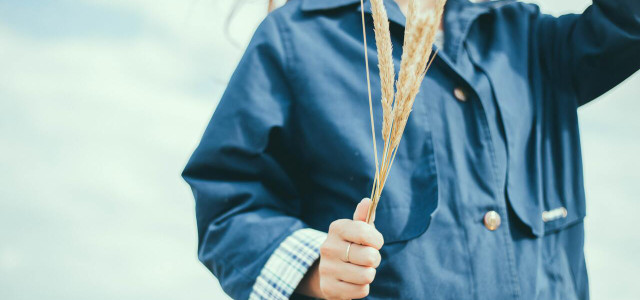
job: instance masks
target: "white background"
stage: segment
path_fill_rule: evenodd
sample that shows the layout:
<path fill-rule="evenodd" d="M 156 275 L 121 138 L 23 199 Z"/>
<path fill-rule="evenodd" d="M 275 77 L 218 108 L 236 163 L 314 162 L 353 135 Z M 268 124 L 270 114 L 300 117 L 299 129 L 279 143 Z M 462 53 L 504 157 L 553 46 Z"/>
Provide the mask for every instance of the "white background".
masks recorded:
<path fill-rule="evenodd" d="M 102 0 L 88 1 L 0 0 L 0 299 L 220 299 L 225 297 L 214 277 L 197 261 L 194 205 L 190 191 L 179 175 L 200 137 L 251 34 L 265 14 L 265 0 L 252 0 L 241 6 L 229 29 L 238 46 L 234 46 L 222 32 L 233 1 L 201 0 Z M 593 299 L 640 299 L 640 234 L 637 223 L 639 210 L 640 124 L 636 116 L 640 111 L 640 75 L 636 75 L 600 99 L 580 109 L 588 206 L 586 250 Z M 545 12 L 556 14 L 581 11 L 589 4 L 587 0 L 555 1 L 538 1 Z"/>

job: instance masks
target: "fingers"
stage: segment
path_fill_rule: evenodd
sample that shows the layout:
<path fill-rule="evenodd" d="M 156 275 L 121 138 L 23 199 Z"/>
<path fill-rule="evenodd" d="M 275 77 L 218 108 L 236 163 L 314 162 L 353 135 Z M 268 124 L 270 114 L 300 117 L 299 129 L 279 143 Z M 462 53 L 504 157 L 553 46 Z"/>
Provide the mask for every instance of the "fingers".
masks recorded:
<path fill-rule="evenodd" d="M 372 247 L 379 250 L 384 244 L 384 240 L 381 234 L 373 226 L 360 221 L 354 221 L 343 219 L 332 222 L 330 226 L 329 231 L 329 235 L 335 235 L 348 242 Z"/>
<path fill-rule="evenodd" d="M 364 222 L 368 213 L 368 210 L 371 204 L 371 200 L 369 198 L 365 198 L 361 200 L 357 206 L 353 216 L 353 220 L 356 221 L 362 221 Z"/>
<path fill-rule="evenodd" d="M 321 289 L 324 295 L 328 299 L 359 299 L 368 296 L 370 288 L 368 284 L 364 285 L 358 285 L 345 282 L 335 279 L 325 282 L 321 283 Z"/>
<path fill-rule="evenodd" d="M 353 216 L 353 220 L 356 221 L 361 221 L 366 222 L 366 219 L 370 205 L 372 204 L 372 201 L 368 198 L 363 198 L 359 204 L 357 206 Z M 373 222 L 375 218 L 375 212 L 372 217 L 372 219 L 370 223 L 374 223 Z"/>
<path fill-rule="evenodd" d="M 330 274 L 341 281 L 354 284 L 370 284 L 374 280 L 376 273 L 376 269 L 371 267 L 366 267 L 344 262 L 337 260 L 326 260 L 323 264 L 321 269 L 322 273 Z"/>
<path fill-rule="evenodd" d="M 344 262 L 338 259 L 327 259 L 321 258 L 318 270 L 320 277 L 320 288 L 324 298 L 331 299 L 357 299 L 366 297 L 369 292 L 369 284 L 374 280 L 376 272 L 374 268 L 360 266 Z"/>
<path fill-rule="evenodd" d="M 351 248 L 349 250 L 348 261 L 347 258 L 347 248 L 350 242 L 334 240 L 327 240 L 320 248 L 320 252 L 323 258 L 331 259 L 360 266 L 377 268 L 381 261 L 381 256 L 378 250 L 372 247 L 364 246 L 356 244 L 351 244 Z"/>
<path fill-rule="evenodd" d="M 376 273 L 376 269 L 369 267 L 365 267 L 352 264 L 348 263 L 340 263 L 339 270 L 336 277 L 340 280 L 344 282 L 361 285 L 366 284 L 372 283 L 375 277 Z"/>
<path fill-rule="evenodd" d="M 354 244 L 352 243 L 349 255 L 349 260 L 348 262 L 359 266 L 377 268 L 381 261 L 381 256 L 379 251 L 372 247 L 365 246 Z"/>
<path fill-rule="evenodd" d="M 318 269 L 320 288 L 325 298 L 330 299 L 355 299 L 367 297 L 369 291 L 369 284 L 374 280 L 376 273 L 375 268 L 379 266 L 381 258 L 378 250 L 385 244 L 382 235 L 372 226 L 362 221 L 366 219 L 371 200 L 365 198 L 358 205 L 354 213 L 354 220 L 343 219 L 335 221 L 330 225 L 328 236 L 320 248 L 320 257 Z"/>

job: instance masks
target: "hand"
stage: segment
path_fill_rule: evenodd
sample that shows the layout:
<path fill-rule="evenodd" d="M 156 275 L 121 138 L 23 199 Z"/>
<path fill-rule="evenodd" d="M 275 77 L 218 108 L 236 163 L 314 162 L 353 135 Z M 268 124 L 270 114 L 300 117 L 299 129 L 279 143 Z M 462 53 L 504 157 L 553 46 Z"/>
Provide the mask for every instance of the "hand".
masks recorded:
<path fill-rule="evenodd" d="M 354 214 L 353 220 L 343 219 L 334 221 L 330 226 L 327 238 L 320 249 L 320 257 L 318 269 L 319 279 L 319 287 L 323 297 L 327 299 L 353 299 L 366 297 L 369 293 L 369 284 L 374 280 L 376 269 L 380 263 L 381 257 L 378 250 L 384 245 L 383 237 L 373 226 L 364 222 L 371 202 L 370 198 L 365 198 L 358 205 Z M 347 249 L 351 243 L 349 253 L 347 258 Z"/>

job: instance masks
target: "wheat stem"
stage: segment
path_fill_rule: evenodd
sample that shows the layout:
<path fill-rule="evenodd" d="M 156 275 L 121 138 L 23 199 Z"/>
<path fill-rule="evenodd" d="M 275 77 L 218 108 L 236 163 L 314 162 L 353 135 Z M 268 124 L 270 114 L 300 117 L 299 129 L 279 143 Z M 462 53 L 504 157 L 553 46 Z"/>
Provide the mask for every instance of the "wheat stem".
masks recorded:
<path fill-rule="evenodd" d="M 375 129 L 373 113 L 370 80 L 369 71 L 367 47 L 366 31 L 364 13 L 364 9 L 363 0 L 360 0 L 361 8 L 361 13 L 362 25 L 364 54 L 365 58 L 366 76 L 368 95 L 369 106 L 370 118 L 372 134 L 375 163 L 376 174 L 379 174 L 377 150 L 375 133 Z"/>

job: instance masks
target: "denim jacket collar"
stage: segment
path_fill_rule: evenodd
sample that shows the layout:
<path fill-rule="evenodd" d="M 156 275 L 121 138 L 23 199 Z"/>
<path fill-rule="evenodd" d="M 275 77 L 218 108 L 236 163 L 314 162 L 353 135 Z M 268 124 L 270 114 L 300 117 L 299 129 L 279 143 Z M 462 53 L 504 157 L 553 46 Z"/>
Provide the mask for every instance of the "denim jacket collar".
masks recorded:
<path fill-rule="evenodd" d="M 335 9 L 344 7 L 354 5 L 360 2 L 360 0 L 303 0 L 301 7 L 303 11 L 318 11 Z M 503 2 L 511 2 L 515 0 L 506 0 L 488 1 L 475 3 L 468 0 L 448 0 L 449 3 L 454 2 L 459 3 L 470 6 L 474 6 L 484 8 L 489 8 L 498 5 Z M 366 9 L 369 0 L 364 0 L 365 7 L 365 11 L 370 12 L 370 4 Z M 386 1 L 395 3 L 394 1 L 384 0 Z"/>
<path fill-rule="evenodd" d="M 493 8 L 516 1 L 514 0 L 502 0 L 473 3 L 468 0 L 448 0 L 446 6 L 444 18 L 445 26 L 445 34 L 447 41 L 445 45 L 447 53 L 452 55 L 451 59 L 455 62 L 461 46 L 465 39 L 470 27 L 475 19 L 484 14 L 490 12 Z M 310 12 L 313 11 L 325 11 L 358 5 L 356 9 L 360 12 L 359 0 L 303 0 L 301 7 L 302 11 Z M 406 19 L 395 1 L 385 0 L 389 21 L 404 27 Z M 364 0 L 364 9 L 366 14 L 371 14 L 371 5 L 370 0 Z"/>

